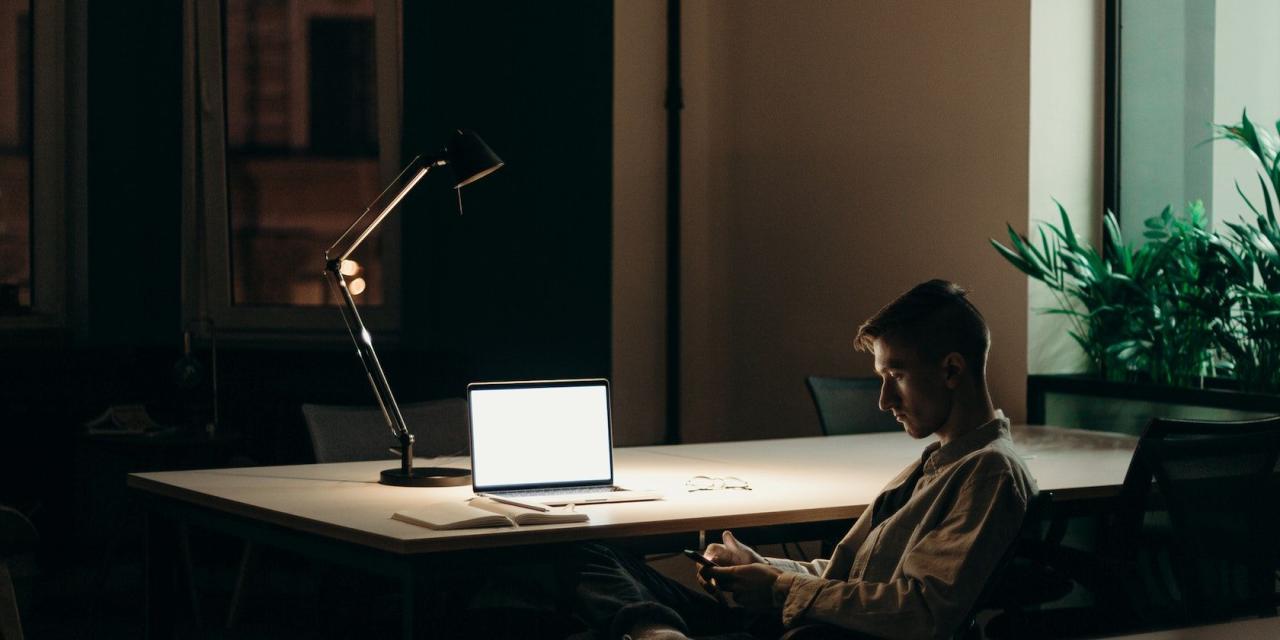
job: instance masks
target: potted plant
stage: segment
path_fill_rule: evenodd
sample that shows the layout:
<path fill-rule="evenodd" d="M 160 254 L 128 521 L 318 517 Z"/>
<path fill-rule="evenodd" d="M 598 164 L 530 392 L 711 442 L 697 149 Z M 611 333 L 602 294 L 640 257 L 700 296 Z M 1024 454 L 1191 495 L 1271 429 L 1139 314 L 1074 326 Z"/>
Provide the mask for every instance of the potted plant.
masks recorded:
<path fill-rule="evenodd" d="M 1040 225 L 1038 246 L 1008 226 L 1010 247 L 991 239 L 992 246 L 1015 267 L 1046 285 L 1058 300 L 1058 306 L 1045 312 L 1069 316 L 1074 327 L 1070 334 L 1083 349 L 1103 379 L 1121 381 L 1144 381 L 1188 387 L 1231 366 L 1218 342 L 1225 319 L 1221 316 L 1228 283 L 1244 268 L 1236 255 L 1208 227 L 1202 204 L 1191 202 L 1185 215 L 1175 215 L 1170 207 L 1145 222 L 1147 243 L 1137 248 L 1123 243 L 1115 218 L 1109 211 L 1104 218 L 1104 251 L 1099 251 L 1076 237 L 1065 208 L 1058 204 L 1062 226 Z"/>
<path fill-rule="evenodd" d="M 1247 264 L 1247 274 L 1236 283 L 1232 291 L 1232 313 L 1230 325 L 1225 327 L 1221 342 L 1234 361 L 1238 380 L 1245 389 L 1275 393 L 1280 390 L 1280 254 L 1276 251 L 1280 244 L 1280 228 L 1277 224 L 1275 194 L 1280 193 L 1280 152 L 1269 134 L 1251 121 L 1245 110 L 1239 124 L 1214 126 L 1219 138 L 1236 142 L 1257 160 L 1261 169 L 1257 176 L 1262 191 L 1264 208 L 1261 212 L 1236 182 L 1237 190 L 1253 215 L 1253 226 L 1236 223 L 1227 223 L 1241 260 Z M 1276 122 L 1277 132 L 1280 133 L 1280 122 Z"/>
<path fill-rule="evenodd" d="M 1123 411 L 1095 399 L 1130 403 L 1131 422 L 1121 430 L 1138 430 L 1155 409 L 1150 403 L 1169 407 L 1168 415 L 1219 418 L 1280 413 L 1280 259 L 1280 199 L 1280 149 L 1272 135 L 1256 126 L 1245 113 L 1239 124 L 1215 126 L 1218 138 L 1237 142 L 1258 160 L 1262 200 L 1256 205 L 1237 184 L 1237 189 L 1252 215 L 1252 224 L 1229 222 L 1225 234 L 1211 230 L 1202 203 L 1189 203 L 1184 213 L 1175 215 L 1171 207 L 1144 221 L 1145 244 L 1137 248 L 1124 244 L 1114 215 L 1105 213 L 1101 251 L 1076 237 L 1065 209 L 1059 204 L 1060 226 L 1044 223 L 1036 229 L 1037 243 L 1008 227 L 1009 245 L 990 240 L 996 251 L 1018 269 L 1047 286 L 1057 298 L 1057 306 L 1042 312 L 1067 315 L 1074 326 L 1070 333 L 1090 359 L 1094 370 L 1091 376 L 1028 376 L 1028 418 L 1032 423 L 1045 421 L 1046 396 L 1055 393 L 1087 398 L 1103 421 Z"/>

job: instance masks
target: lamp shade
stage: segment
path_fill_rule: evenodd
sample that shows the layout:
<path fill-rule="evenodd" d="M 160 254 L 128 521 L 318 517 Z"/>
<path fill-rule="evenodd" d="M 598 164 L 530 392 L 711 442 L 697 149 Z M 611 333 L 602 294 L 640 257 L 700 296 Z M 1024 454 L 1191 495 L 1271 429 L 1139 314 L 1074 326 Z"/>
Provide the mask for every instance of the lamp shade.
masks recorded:
<path fill-rule="evenodd" d="M 445 160 L 455 176 L 455 190 L 482 178 L 503 166 L 503 162 L 476 133 L 470 130 L 457 130 L 445 150 Z"/>

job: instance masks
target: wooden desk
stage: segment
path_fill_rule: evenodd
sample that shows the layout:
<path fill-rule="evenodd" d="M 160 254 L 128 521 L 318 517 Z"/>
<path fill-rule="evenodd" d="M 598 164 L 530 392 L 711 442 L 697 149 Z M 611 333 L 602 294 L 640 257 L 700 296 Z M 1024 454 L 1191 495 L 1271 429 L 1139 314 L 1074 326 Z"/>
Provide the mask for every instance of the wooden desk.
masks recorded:
<path fill-rule="evenodd" d="M 471 488 L 402 488 L 377 485 L 378 471 L 394 463 L 389 461 L 132 474 L 127 482 L 149 500 L 149 618 L 152 631 L 160 634 L 171 627 L 171 608 L 156 605 L 170 594 L 175 574 L 166 557 L 176 554 L 165 537 L 173 522 L 184 521 L 401 579 L 405 595 L 403 629 L 406 637 L 419 637 L 424 584 L 432 569 L 473 552 L 592 540 L 692 534 L 713 530 L 850 520 L 860 514 L 895 473 L 920 454 L 924 444 L 898 432 L 810 438 L 626 448 L 615 450 L 615 481 L 625 486 L 657 489 L 667 497 L 661 501 L 578 507 L 590 513 L 590 522 L 532 527 L 436 531 L 389 519 L 393 511 L 436 501 L 466 499 Z M 1136 440 L 1128 436 L 1044 427 L 1016 427 L 1013 438 L 1043 490 L 1054 490 L 1058 500 L 1083 500 L 1114 495 L 1123 480 Z M 747 479 L 753 490 L 686 491 L 684 481 L 697 474 Z M 436 460 L 436 464 L 465 466 L 466 460 Z"/>

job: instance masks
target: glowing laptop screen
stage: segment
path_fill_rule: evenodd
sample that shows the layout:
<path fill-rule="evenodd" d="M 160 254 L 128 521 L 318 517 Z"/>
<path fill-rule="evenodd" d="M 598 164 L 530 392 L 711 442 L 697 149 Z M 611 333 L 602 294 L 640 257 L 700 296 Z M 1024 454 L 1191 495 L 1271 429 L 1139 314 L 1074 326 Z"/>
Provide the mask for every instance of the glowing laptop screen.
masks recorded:
<path fill-rule="evenodd" d="M 570 383 L 562 382 L 473 385 L 469 388 L 473 482 L 476 491 L 543 485 L 552 486 L 607 484 L 612 482 L 611 440 L 608 385 L 604 380 Z"/>

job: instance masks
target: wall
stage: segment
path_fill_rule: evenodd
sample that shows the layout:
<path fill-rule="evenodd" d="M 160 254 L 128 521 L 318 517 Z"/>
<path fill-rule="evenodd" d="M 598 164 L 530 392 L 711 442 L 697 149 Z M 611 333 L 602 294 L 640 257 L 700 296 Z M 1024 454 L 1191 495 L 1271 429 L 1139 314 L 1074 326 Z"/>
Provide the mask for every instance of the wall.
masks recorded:
<path fill-rule="evenodd" d="M 615 3 L 613 110 L 613 232 L 611 376 L 615 441 L 619 444 L 652 444 L 662 442 L 665 428 L 666 324 L 666 112 L 664 106 L 666 79 L 666 3 L 656 1 Z"/>
<path fill-rule="evenodd" d="M 732 175 L 729 152 L 731 101 L 726 99 L 737 80 L 725 72 L 729 63 L 731 38 L 723 21 L 730 7 L 720 2 L 684 3 L 682 39 L 685 107 L 682 118 L 682 275 L 681 431 L 683 441 L 750 438 L 752 434 L 736 434 L 727 427 L 734 413 L 735 378 L 730 352 L 737 347 L 731 334 L 729 284 L 732 278 L 729 250 L 732 244 L 724 234 L 736 216 L 729 199 Z"/>
<path fill-rule="evenodd" d="M 931 277 L 949 278 L 971 288 L 973 301 L 986 313 L 995 338 L 990 369 L 993 398 L 1016 420 L 1023 416 L 1025 399 L 1027 298 L 1024 277 L 998 260 L 986 243 L 1010 221 L 1025 222 L 1027 201 L 1030 8 L 1022 3 L 935 2 L 721 2 L 689 3 L 685 34 L 686 68 L 684 343 L 684 436 L 690 441 L 814 435 L 819 428 L 802 380 L 806 374 L 871 375 L 871 357 L 852 351 L 851 340 L 860 322 L 905 289 Z"/>
<path fill-rule="evenodd" d="M 429 174 L 403 205 L 403 332 L 406 345 L 453 352 L 471 362 L 472 381 L 608 376 L 611 370 L 612 161 L 613 7 L 606 3 L 555 5 L 488 1 L 464 3 L 404 3 L 404 150 L 413 151 L 439 149 L 453 127 L 478 131 L 507 165 L 490 177 L 467 187 L 462 194 L 465 215 L 458 215 L 458 202 L 443 172 Z M 466 379 L 454 391 L 461 395 Z M 475 31 L 457 25 L 478 25 Z"/>
<path fill-rule="evenodd" d="M 89 3 L 87 109 L 87 176 L 72 176 L 72 180 L 88 179 L 88 271 L 78 275 L 86 280 L 90 340 L 97 345 L 166 345 L 179 340 L 179 238 L 181 203 L 180 142 L 181 6 L 173 5 L 160 10 L 142 3 Z"/>
<path fill-rule="evenodd" d="M 1102 129 L 1105 13 L 1103 0 L 1084 2 L 1059 2 L 1052 0 L 1034 0 L 1031 4 L 1029 191 L 1027 230 L 1033 232 L 1042 221 L 1061 227 L 1055 200 L 1068 212 L 1074 230 L 1081 239 L 1098 247 L 1101 219 Z M 1028 373 L 1077 373 L 1087 370 L 1089 363 L 1082 349 L 1067 333 L 1072 324 L 1063 316 L 1042 314 L 1038 310 L 1060 306 L 1050 290 L 1042 284 L 1028 280 Z M 996 237 L 1007 244 L 1005 234 Z"/>

